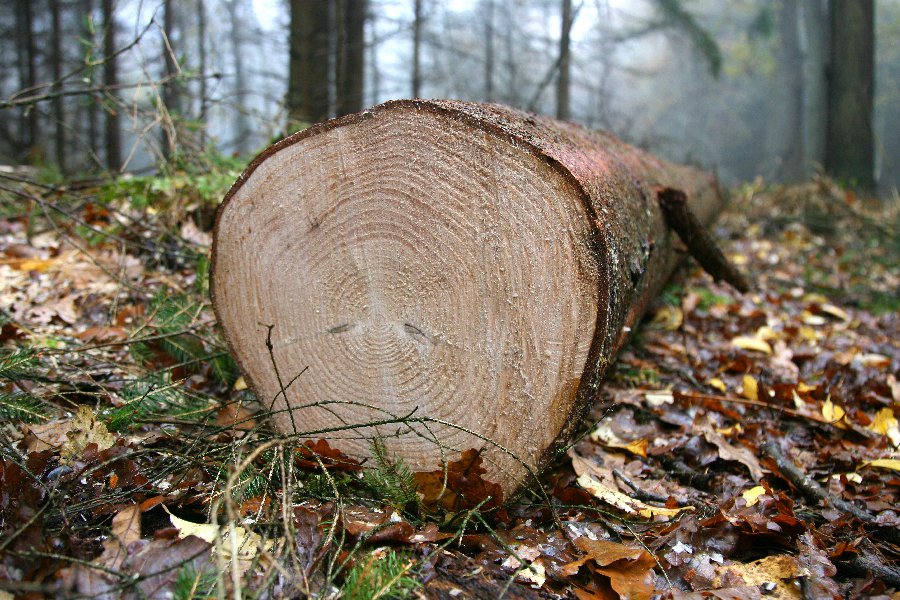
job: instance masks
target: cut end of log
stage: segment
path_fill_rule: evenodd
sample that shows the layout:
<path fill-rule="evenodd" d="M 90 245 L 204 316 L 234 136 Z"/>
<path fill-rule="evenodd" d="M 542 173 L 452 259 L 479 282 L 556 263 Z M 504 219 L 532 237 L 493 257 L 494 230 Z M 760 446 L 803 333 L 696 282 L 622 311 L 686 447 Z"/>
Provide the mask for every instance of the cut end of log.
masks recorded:
<path fill-rule="evenodd" d="M 465 449 L 483 448 L 489 478 L 510 491 L 528 475 L 523 465 L 534 466 L 568 420 L 594 335 L 598 309 L 598 272 L 590 247 L 591 226 L 581 192 L 553 164 L 499 136 L 446 113 L 400 105 L 348 124 L 298 138 L 270 153 L 234 192 L 217 222 L 215 306 L 234 350 L 263 403 L 273 400 L 279 429 L 327 439 L 349 455 L 367 456 L 371 438 L 377 436 L 415 471 L 430 471 Z M 266 351 L 267 327 L 271 326 L 272 355 Z M 309 370 L 286 387 L 306 366 Z"/>
<path fill-rule="evenodd" d="M 272 407 L 278 429 L 305 439 L 327 438 L 328 443 L 358 460 L 369 457 L 374 437 L 414 471 L 431 472 L 472 448 L 481 451 L 487 480 L 500 484 L 506 497 L 523 485 L 580 419 L 603 371 L 677 261 L 663 216 L 649 192 L 661 184 L 687 190 L 699 218 L 708 221 L 719 204 L 713 180 L 698 171 L 669 165 L 607 136 L 499 106 L 437 101 L 396 101 L 295 134 L 264 152 L 233 187 L 219 211 L 213 246 L 213 303 L 228 343 L 262 403 Z"/>

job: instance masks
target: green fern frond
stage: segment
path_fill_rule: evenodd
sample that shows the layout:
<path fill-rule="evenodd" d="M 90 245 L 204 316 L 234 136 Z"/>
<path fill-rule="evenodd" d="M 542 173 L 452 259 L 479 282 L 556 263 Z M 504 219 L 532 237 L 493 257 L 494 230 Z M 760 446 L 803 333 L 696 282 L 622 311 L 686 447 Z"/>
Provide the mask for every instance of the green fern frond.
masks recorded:
<path fill-rule="evenodd" d="M 47 405 L 38 398 L 29 394 L 4 392 L 0 391 L 0 421 L 27 423 L 40 423 L 45 421 L 49 418 L 51 411 Z"/>
<path fill-rule="evenodd" d="M 382 548 L 376 550 L 363 559 L 358 561 L 349 571 L 342 587 L 342 598 L 349 600 L 393 599 L 399 600 L 412 597 L 413 591 L 421 585 L 411 574 L 416 563 L 409 555 L 387 548 Z"/>
<path fill-rule="evenodd" d="M 376 495 L 379 500 L 387 501 L 395 507 L 402 508 L 411 503 L 418 503 L 418 498 L 414 478 L 409 466 L 397 457 L 388 456 L 387 450 L 382 440 L 377 438 L 372 441 L 372 452 L 375 466 L 363 473 L 363 481 Z"/>
<path fill-rule="evenodd" d="M 39 366 L 35 353 L 30 349 L 18 349 L 12 352 L 4 352 L 0 353 L 0 379 L 14 382 L 33 378 L 35 369 Z"/>
<path fill-rule="evenodd" d="M 215 573 L 204 570 L 198 570 L 190 564 L 186 564 L 178 571 L 172 591 L 174 600 L 208 600 L 216 597 L 216 591 L 217 577 Z"/>
<path fill-rule="evenodd" d="M 155 374 L 145 377 L 139 378 L 123 386 L 121 395 L 125 402 L 122 406 L 115 408 L 104 415 L 107 427 L 112 431 L 121 431 L 130 428 L 136 421 L 163 417 L 197 420 L 208 413 L 209 402 L 206 398 L 187 395 L 178 383 L 172 383 L 168 374 Z"/>

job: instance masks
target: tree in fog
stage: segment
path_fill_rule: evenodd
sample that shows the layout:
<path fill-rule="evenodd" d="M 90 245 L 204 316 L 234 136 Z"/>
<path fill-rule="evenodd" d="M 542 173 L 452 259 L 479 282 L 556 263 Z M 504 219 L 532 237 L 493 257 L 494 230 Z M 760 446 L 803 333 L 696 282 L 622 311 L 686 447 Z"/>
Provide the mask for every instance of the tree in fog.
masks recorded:
<path fill-rule="evenodd" d="M 874 142 L 872 126 L 874 90 L 874 0 L 830 0 L 830 15 L 831 57 L 828 84 L 825 161 L 826 171 L 835 177 L 868 190 L 874 190 Z"/>
<path fill-rule="evenodd" d="M 367 4 L 366 0 L 337 0 L 336 5 L 337 55 L 335 112 L 338 117 L 362 110 L 363 106 L 365 51 L 365 27 Z"/>
<path fill-rule="evenodd" d="M 289 77 L 286 104 L 290 129 L 326 120 L 329 116 L 329 89 L 330 41 L 331 25 L 329 17 L 329 4 L 318 0 L 291 0 L 290 5 L 289 62 Z"/>

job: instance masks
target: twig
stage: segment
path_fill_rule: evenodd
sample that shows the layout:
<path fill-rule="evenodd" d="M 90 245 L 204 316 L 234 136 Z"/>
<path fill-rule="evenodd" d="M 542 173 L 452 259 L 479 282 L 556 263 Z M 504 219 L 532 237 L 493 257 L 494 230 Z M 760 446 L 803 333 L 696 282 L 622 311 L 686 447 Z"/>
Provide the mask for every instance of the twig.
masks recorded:
<path fill-rule="evenodd" d="M 871 513 L 826 491 L 819 483 L 807 475 L 788 458 L 784 455 L 776 442 L 768 440 L 759 447 L 763 453 L 774 461 L 780 473 L 810 500 L 825 502 L 841 512 L 847 513 L 869 525 L 878 525 L 875 521 L 876 517 Z M 900 533 L 897 529 L 885 528 L 880 528 L 875 531 L 875 534 L 893 543 L 900 543 Z"/>
<path fill-rule="evenodd" d="M 741 292 L 748 292 L 751 284 L 734 266 L 730 264 L 712 237 L 689 207 L 686 194 L 682 191 L 672 188 L 662 188 L 657 191 L 658 203 L 670 228 L 674 230 L 687 247 L 690 253 L 703 269 L 717 281 L 723 280 Z"/>

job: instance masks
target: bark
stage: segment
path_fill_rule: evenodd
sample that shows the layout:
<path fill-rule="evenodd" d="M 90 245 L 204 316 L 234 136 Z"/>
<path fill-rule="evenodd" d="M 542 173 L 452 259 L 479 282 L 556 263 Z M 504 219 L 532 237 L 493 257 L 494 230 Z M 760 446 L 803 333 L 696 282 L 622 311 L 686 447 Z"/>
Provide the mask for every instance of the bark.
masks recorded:
<path fill-rule="evenodd" d="M 232 351 L 261 400 L 279 411 L 273 417 L 280 430 L 311 438 L 327 437 L 332 445 L 354 456 L 368 456 L 371 437 L 382 436 L 390 452 L 405 460 L 414 471 L 430 471 L 468 448 L 482 449 L 488 479 L 501 484 L 507 495 L 525 484 L 571 434 L 586 411 L 602 377 L 652 299 L 657 295 L 681 256 L 655 194 L 658 189 L 680 190 L 689 198 L 692 216 L 707 224 L 721 207 L 716 179 L 695 169 L 672 165 L 629 146 L 613 136 L 497 105 L 399 100 L 300 132 L 276 144 L 256 159 L 227 195 L 218 214 L 213 246 L 213 304 Z"/>
<path fill-rule="evenodd" d="M 34 15 L 31 0 L 19 0 L 16 14 L 19 39 L 18 51 L 19 57 L 19 79 L 20 87 L 24 90 L 33 90 L 37 82 L 36 70 L 37 54 L 34 33 Z M 24 112 L 24 133 L 23 137 L 26 141 L 24 145 L 27 150 L 25 159 L 30 160 L 36 158 L 40 153 L 40 146 L 39 115 L 35 107 L 27 107 Z"/>
<path fill-rule="evenodd" d="M 784 145 L 782 153 L 781 175 L 789 181 L 799 181 L 805 178 L 804 122 L 805 92 L 804 88 L 803 57 L 800 42 L 800 22 L 799 18 L 800 4 L 794 0 L 779 0 L 779 24 L 781 47 L 780 73 L 784 98 L 781 109 L 787 122 L 781 133 L 784 137 Z"/>
<path fill-rule="evenodd" d="M 838 179 L 867 191 L 874 191 L 874 141 L 872 124 L 874 92 L 874 0 L 830 0 L 831 61 L 828 82 L 828 104 L 825 164 L 826 172 Z"/>
<path fill-rule="evenodd" d="M 62 42 L 61 11 L 60 0 L 51 0 L 50 5 L 52 28 L 51 67 L 54 84 L 53 91 L 59 91 L 61 87 L 63 57 L 62 52 Z M 55 151 L 57 167 L 62 174 L 67 173 L 66 154 L 66 120 L 64 98 L 58 95 L 53 101 L 53 116 L 55 124 Z"/>
<path fill-rule="evenodd" d="M 119 108 L 115 95 L 115 90 L 118 84 L 118 60 L 116 55 L 115 41 L 117 28 L 114 13 L 114 0 L 102 0 L 102 8 L 104 27 L 104 54 L 105 60 L 103 70 L 106 93 L 112 100 L 111 105 L 106 111 L 106 148 L 107 168 L 111 171 L 118 171 L 121 167 L 121 133 L 119 113 Z"/>
<path fill-rule="evenodd" d="M 484 81 L 484 97 L 486 101 L 491 102 L 494 100 L 494 65 L 495 61 L 494 44 L 494 15 L 495 13 L 494 0 L 485 0 L 485 58 Z"/>
<path fill-rule="evenodd" d="M 207 42 L 206 38 L 207 26 L 206 9 L 204 0 L 196 0 L 197 37 L 198 53 L 199 97 L 199 112 L 198 119 L 202 123 L 200 137 L 201 135 L 201 147 L 205 149 L 207 138 L 206 120 L 209 106 L 208 91 L 208 83 L 206 78 L 207 66 Z"/>
<path fill-rule="evenodd" d="M 287 101 L 289 128 L 303 127 L 325 120 L 329 117 L 329 52 L 331 25 L 330 27 L 328 4 L 319 0 L 291 0 L 289 82 Z"/>
<path fill-rule="evenodd" d="M 413 66 L 411 87 L 412 89 L 412 98 L 419 98 L 421 95 L 421 44 L 423 20 L 422 9 L 423 0 L 414 0 L 413 44 Z"/>
<path fill-rule="evenodd" d="M 572 0 L 562 0 L 561 31 L 559 53 L 559 68 L 557 76 L 556 95 L 556 117 L 567 121 L 570 117 L 570 34 L 572 23 Z"/>
<path fill-rule="evenodd" d="M 180 112 L 180 103 L 181 99 L 180 86 L 177 79 L 179 69 L 175 53 L 175 28 L 175 4 L 170 0 L 165 0 L 163 4 L 163 31 L 165 39 L 163 46 L 164 60 L 163 83 L 163 102 L 165 109 L 165 117 L 162 124 L 162 149 L 164 157 L 169 158 L 175 152 L 177 143 L 177 127 L 175 121 Z"/>
<path fill-rule="evenodd" d="M 235 75 L 234 82 L 235 90 L 233 95 L 238 104 L 237 108 L 234 112 L 235 149 L 239 155 L 247 151 L 247 146 L 252 134 L 247 116 L 248 107 L 244 106 L 244 98 L 247 92 L 247 85 L 245 71 L 242 33 L 244 29 L 240 11 L 241 0 L 231 0 L 227 5 L 231 24 L 230 31 L 230 44 Z"/>
<path fill-rule="evenodd" d="M 336 84 L 336 115 L 341 116 L 360 111 L 363 107 L 365 34 L 366 0 L 339 0 L 337 4 L 338 52 Z"/>
<path fill-rule="evenodd" d="M 805 53 L 806 65 L 804 72 L 806 93 L 805 98 L 806 129 L 805 138 L 806 164 L 824 165 L 825 145 L 825 132 L 827 97 L 827 80 L 826 73 L 829 56 L 829 32 L 827 0 L 811 0 L 801 4 L 806 45 Z"/>
<path fill-rule="evenodd" d="M 86 113 L 87 135 L 87 140 L 92 161 L 96 161 L 97 167 L 102 165 L 98 157 L 100 140 L 100 132 L 98 108 L 102 102 L 95 92 L 90 97 L 90 101 L 85 104 L 83 109 Z M 94 0 L 81 0 L 80 9 L 83 16 L 83 26 L 81 30 L 82 39 L 87 40 L 93 50 L 96 40 L 89 24 L 92 20 L 94 15 Z M 89 70 L 86 75 L 89 79 L 87 83 L 93 89 L 95 82 L 93 70 Z"/>

